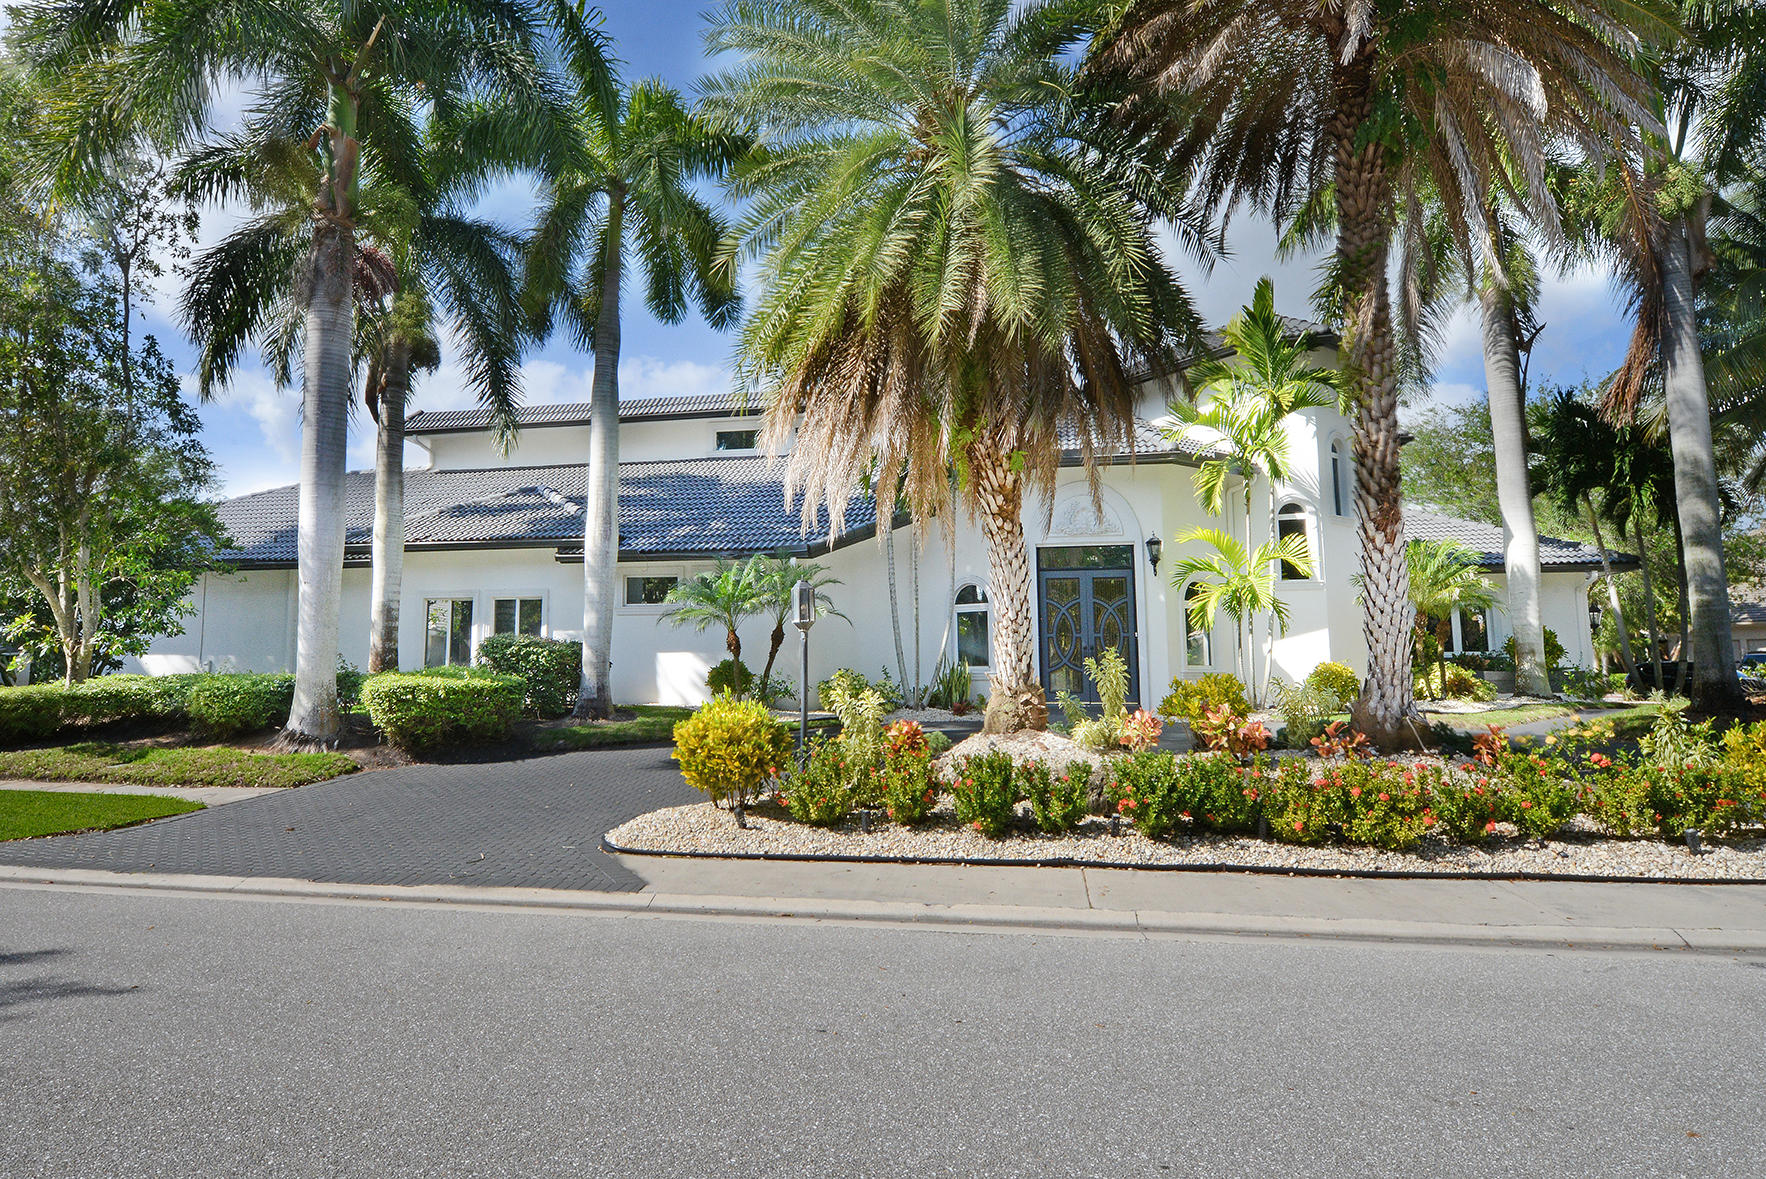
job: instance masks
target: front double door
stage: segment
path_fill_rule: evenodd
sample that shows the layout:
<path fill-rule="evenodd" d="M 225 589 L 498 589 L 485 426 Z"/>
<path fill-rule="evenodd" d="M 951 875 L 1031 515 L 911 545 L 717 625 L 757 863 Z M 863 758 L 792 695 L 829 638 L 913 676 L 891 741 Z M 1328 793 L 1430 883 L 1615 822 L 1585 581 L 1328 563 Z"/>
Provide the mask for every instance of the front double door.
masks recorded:
<path fill-rule="evenodd" d="M 1100 698 L 1083 660 L 1096 657 L 1105 647 L 1115 647 L 1122 655 L 1129 671 L 1129 699 L 1131 706 L 1140 700 L 1137 630 L 1131 545 L 1039 549 L 1038 556 L 1042 684 L 1051 702 L 1059 692 L 1070 692 L 1089 704 Z"/>

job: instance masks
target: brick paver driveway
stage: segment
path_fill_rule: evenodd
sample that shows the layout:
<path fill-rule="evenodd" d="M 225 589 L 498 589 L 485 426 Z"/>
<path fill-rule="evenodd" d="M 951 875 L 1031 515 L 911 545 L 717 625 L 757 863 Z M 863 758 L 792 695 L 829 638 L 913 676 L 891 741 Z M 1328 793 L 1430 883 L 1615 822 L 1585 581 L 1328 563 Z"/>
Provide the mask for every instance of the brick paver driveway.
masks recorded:
<path fill-rule="evenodd" d="M 411 766 L 363 773 L 113 832 L 0 842 L 0 863 L 50 867 L 296 878 L 345 883 L 398 884 L 444 883 L 634 891 L 644 882 L 598 848 L 602 833 L 645 811 L 702 798 L 684 783 L 664 747 L 570 753 L 491 763 Z"/>

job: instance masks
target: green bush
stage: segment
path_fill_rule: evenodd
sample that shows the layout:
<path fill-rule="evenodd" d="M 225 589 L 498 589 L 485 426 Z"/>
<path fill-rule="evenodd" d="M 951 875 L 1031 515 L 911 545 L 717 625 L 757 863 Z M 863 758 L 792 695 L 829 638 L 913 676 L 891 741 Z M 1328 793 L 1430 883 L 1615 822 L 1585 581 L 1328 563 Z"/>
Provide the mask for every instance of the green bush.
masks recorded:
<path fill-rule="evenodd" d="M 113 675 L 96 677 L 63 688 L 61 723 L 63 727 L 78 726 L 92 727 L 124 721 L 144 721 L 176 724 L 184 719 L 188 694 L 195 684 L 209 677 L 191 674 L 158 677 L 143 675 Z"/>
<path fill-rule="evenodd" d="M 1152 838 L 1170 838 L 1188 818 L 1187 800 L 1180 788 L 1176 758 L 1170 753 L 1151 750 L 1130 755 L 1112 762 L 1112 787 L 1118 813 L 1127 818 L 1144 834 Z"/>
<path fill-rule="evenodd" d="M 1352 668 L 1340 662 L 1326 661 L 1317 665 L 1304 679 L 1305 686 L 1325 692 L 1336 698 L 1340 707 L 1346 706 L 1358 698 L 1360 689 L 1360 682 Z"/>
<path fill-rule="evenodd" d="M 1341 708 L 1341 701 L 1333 691 L 1313 685 L 1309 676 L 1308 682 L 1301 685 L 1285 685 L 1279 691 L 1278 710 L 1284 721 L 1287 745 L 1291 748 L 1308 749 L 1311 741 L 1323 733 L 1332 716 Z"/>
<path fill-rule="evenodd" d="M 1083 762 L 1073 762 L 1057 773 L 1042 762 L 1030 762 L 1020 768 L 1019 774 L 1023 785 L 1023 792 L 1030 802 L 1034 819 L 1041 830 L 1051 834 L 1065 833 L 1076 829 L 1088 813 L 1090 800 L 1090 766 Z"/>
<path fill-rule="evenodd" d="M 61 728 L 63 689 L 61 685 L 30 685 L 21 687 L 0 688 L 0 744 L 13 745 L 49 739 Z"/>
<path fill-rule="evenodd" d="M 294 677 L 290 675 L 220 674 L 202 677 L 190 690 L 187 701 L 187 711 L 193 725 L 207 736 L 226 738 L 285 724 L 292 706 L 294 691 Z"/>
<path fill-rule="evenodd" d="M 1496 692 L 1495 686 L 1467 670 L 1449 665 L 1447 669 L 1442 694 L 1445 698 L 1481 701 L 1494 699 Z"/>
<path fill-rule="evenodd" d="M 714 696 L 729 693 L 745 698 L 753 693 L 755 678 L 753 672 L 743 663 L 733 658 L 726 658 L 710 669 L 707 676 L 708 688 Z"/>
<path fill-rule="evenodd" d="M 357 668 L 340 654 L 337 660 L 336 688 L 339 707 L 346 712 L 353 711 L 359 706 L 362 687 L 366 681 L 368 675 Z"/>
<path fill-rule="evenodd" d="M 418 752 L 448 747 L 506 740 L 521 713 L 524 684 L 517 678 L 455 667 L 412 673 L 385 673 L 368 678 L 362 690 L 362 701 L 372 721 L 397 748 Z"/>
<path fill-rule="evenodd" d="M 931 756 L 925 748 L 890 753 L 878 775 L 882 804 L 891 820 L 905 826 L 917 826 L 928 820 L 937 802 L 938 785 L 931 768 Z"/>
<path fill-rule="evenodd" d="M 676 723 L 673 730 L 675 745 L 673 756 L 688 784 L 705 793 L 713 803 L 746 804 L 754 799 L 787 761 L 792 744 L 788 729 L 759 702 L 724 693 L 713 698 L 687 718 Z"/>
<path fill-rule="evenodd" d="M 1545 661 L 1549 668 L 1558 668 L 1566 656 L 1566 650 L 1557 634 L 1551 628 L 1545 627 L 1544 632 Z M 1515 655 L 1515 640 L 1512 635 L 1504 642 L 1503 653 L 1506 659 L 1506 670 L 1513 670 Z"/>
<path fill-rule="evenodd" d="M 855 804 L 846 752 L 837 741 L 816 743 L 801 769 L 790 775 L 782 790 L 786 807 L 795 821 L 832 828 L 850 816 Z"/>
<path fill-rule="evenodd" d="M 1012 758 L 1002 750 L 965 758 L 956 768 L 950 788 L 958 820 L 990 838 L 998 838 L 1008 830 L 1016 815 L 1016 804 L 1019 798 L 1017 775 Z"/>
<path fill-rule="evenodd" d="M 835 710 L 832 700 L 835 696 L 859 696 L 868 689 L 876 691 L 884 704 L 883 712 L 887 713 L 900 707 L 904 699 L 902 691 L 885 668 L 876 681 L 869 680 L 861 673 L 850 668 L 841 668 L 816 685 L 820 707 L 831 711 Z"/>
<path fill-rule="evenodd" d="M 1173 679 L 1169 693 L 1159 707 L 1159 714 L 1168 718 L 1181 719 L 1193 725 L 1203 720 L 1209 712 L 1224 704 L 1239 714 L 1249 713 L 1250 708 L 1243 684 L 1231 673 L 1208 673 L 1196 680 Z"/>
<path fill-rule="evenodd" d="M 529 716 L 555 718 L 568 714 L 576 704 L 582 675 L 582 646 L 580 642 L 504 633 L 489 636 L 479 644 L 478 664 L 492 673 L 516 676 L 523 681 L 523 712 Z"/>

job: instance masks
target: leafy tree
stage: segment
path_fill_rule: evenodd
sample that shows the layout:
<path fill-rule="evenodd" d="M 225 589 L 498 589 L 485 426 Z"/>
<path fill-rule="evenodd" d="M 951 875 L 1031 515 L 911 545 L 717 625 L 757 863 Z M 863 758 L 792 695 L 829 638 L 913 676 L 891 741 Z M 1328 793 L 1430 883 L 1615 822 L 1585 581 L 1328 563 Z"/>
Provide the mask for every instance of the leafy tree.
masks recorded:
<path fill-rule="evenodd" d="M 477 0 L 360 6 L 327 0 L 297 10 L 271 4 L 209 0 L 158 6 L 144 0 L 42 0 L 13 9 L 20 45 L 56 91 L 56 151 L 46 169 L 63 192 L 88 190 L 106 155 L 141 134 L 167 146 L 222 150 L 239 138 L 261 145 L 260 158 L 277 166 L 238 178 L 237 194 L 256 204 L 284 205 L 287 194 L 277 182 L 303 168 L 312 180 L 298 189 L 308 200 L 295 303 L 301 313 L 302 444 L 296 689 L 285 737 L 294 744 L 331 742 L 341 728 L 335 678 L 342 571 L 345 445 L 355 325 L 358 221 L 373 210 L 362 203 L 364 173 L 404 174 L 417 140 L 414 112 L 421 104 L 445 123 L 487 94 L 564 118 L 546 58 L 551 46 L 547 16 L 572 30 L 587 19 L 578 9 L 532 0 L 500 5 Z M 237 85 L 246 95 L 243 129 L 221 132 L 214 103 Z M 284 281 L 288 265 L 245 271 L 246 281 Z M 266 247 L 264 260 L 278 264 L 288 259 Z"/>
<path fill-rule="evenodd" d="M 607 94 L 602 74 L 576 75 L 582 112 L 551 176 L 529 252 L 529 283 L 542 308 L 565 319 L 579 343 L 594 353 L 585 502 L 583 678 L 576 715 L 606 718 L 613 709 L 611 678 L 613 621 L 618 589 L 617 558 L 619 458 L 618 375 L 626 265 L 634 260 L 642 267 L 647 309 L 662 322 L 679 322 L 692 304 L 717 328 L 732 323 L 738 310 L 732 270 L 717 260 L 727 230 L 723 218 L 694 189 L 694 180 L 721 173 L 745 147 L 742 138 L 713 129 L 670 88 L 654 80 Z"/>
<path fill-rule="evenodd" d="M 734 173 L 733 190 L 747 202 L 741 257 L 757 259 L 759 290 L 737 351 L 739 377 L 765 396 L 767 438 L 792 445 L 788 479 L 839 526 L 858 488 L 898 488 L 914 520 L 952 520 L 950 471 L 988 546 L 994 651 L 986 727 L 991 731 L 1045 727 L 1048 707 L 1035 673 L 1031 570 L 1022 524 L 1025 494 L 1051 487 L 1064 453 L 1076 448 L 1085 459 L 1128 444 L 1141 371 L 1170 372 L 1199 325 L 1187 299 L 1164 265 L 1156 218 L 1170 218 L 1194 249 L 1207 237 L 1165 170 L 1141 162 L 1091 105 L 1074 99 L 1078 82 L 1066 52 L 1085 32 L 1061 5 L 1017 5 L 1008 0 L 882 0 L 869 4 L 728 0 L 712 14 L 708 46 L 740 61 L 705 84 L 707 109 L 733 128 L 758 128 L 759 147 Z"/>
<path fill-rule="evenodd" d="M 1199 191 L 1225 205 L 1248 200 L 1283 220 L 1327 200 L 1333 211 L 1337 245 L 1321 302 L 1341 330 L 1344 391 L 1358 409 L 1354 447 L 1370 667 L 1355 709 L 1357 726 L 1382 745 L 1416 740 L 1396 419 L 1401 370 L 1388 292 L 1389 249 L 1400 213 L 1436 198 L 1456 240 L 1477 241 L 1491 189 L 1502 186 L 1547 224 L 1554 216 L 1542 184 L 1513 190 L 1507 178 L 1542 174 L 1553 137 L 1568 113 L 1618 140 L 1630 121 L 1647 120 L 1648 89 L 1630 65 L 1639 37 L 1669 39 L 1675 34 L 1669 15 L 1650 3 L 1586 6 L 1562 0 L 1507 0 L 1497 3 L 1320 0 L 1129 0 L 1098 39 L 1091 61 L 1095 76 L 1135 87 L 1142 100 L 1124 106 L 1120 117 L 1147 130 L 1146 146 L 1170 165 L 1193 167 Z"/>
<path fill-rule="evenodd" d="M 1277 537 L 1277 485 L 1290 480 L 1292 468 L 1287 419 L 1305 409 L 1337 404 L 1336 372 L 1308 360 L 1311 341 L 1288 330 L 1275 310 L 1273 283 L 1267 276 L 1256 285 L 1252 302 L 1235 315 L 1221 333 L 1230 355 L 1204 361 L 1186 374 L 1196 389 L 1196 401 L 1178 401 L 1170 407 L 1179 427 L 1170 432 L 1179 437 L 1194 435 L 1209 440 L 1224 456 L 1203 461 L 1194 482 L 1208 512 L 1223 515 L 1228 481 L 1236 477 L 1243 495 L 1244 549 L 1249 552 L 1252 542 L 1252 504 L 1256 479 L 1265 479 L 1268 537 Z M 1271 673 L 1277 619 L 1269 615 L 1261 683 L 1253 695 L 1263 699 Z M 1302 552 L 1307 551 L 1304 538 L 1297 537 Z"/>
<path fill-rule="evenodd" d="M 59 663 L 68 682 L 79 682 L 126 654 L 143 654 L 154 634 L 180 634 L 189 591 L 225 544 L 223 531 L 206 497 L 214 488 L 213 466 L 199 439 L 199 421 L 180 395 L 176 373 L 150 336 L 137 353 L 124 353 L 114 333 L 120 299 L 106 287 L 81 282 L 66 259 L 39 256 L 33 264 L 14 257 L 3 266 L 8 299 L 0 300 L 0 485 L 11 490 L 0 501 L 0 599 L 8 603 L 5 637 L 35 654 L 44 665 Z"/>

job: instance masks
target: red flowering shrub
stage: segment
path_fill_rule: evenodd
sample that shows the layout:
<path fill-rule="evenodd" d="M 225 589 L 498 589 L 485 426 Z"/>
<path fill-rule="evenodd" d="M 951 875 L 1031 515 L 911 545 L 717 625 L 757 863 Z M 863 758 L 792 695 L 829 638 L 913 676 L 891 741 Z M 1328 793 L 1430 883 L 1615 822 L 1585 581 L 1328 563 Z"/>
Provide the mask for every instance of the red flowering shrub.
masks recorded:
<path fill-rule="evenodd" d="M 1053 834 L 1073 831 L 1088 813 L 1090 800 L 1090 766 L 1083 762 L 1074 762 L 1057 772 L 1040 762 L 1030 762 L 1018 768 L 1021 791 L 1031 804 L 1033 816 L 1040 830 Z"/>
<path fill-rule="evenodd" d="M 888 753 L 878 776 L 883 807 L 892 821 L 905 826 L 916 826 L 926 822 L 936 805 L 939 785 L 932 771 L 930 753 L 923 748 L 919 752 L 901 751 Z"/>
<path fill-rule="evenodd" d="M 1007 831 L 1016 816 L 1016 804 L 1019 798 L 1017 773 L 1010 755 L 1000 751 L 965 758 L 955 769 L 950 788 L 958 820 L 990 838 L 997 838 Z"/>

